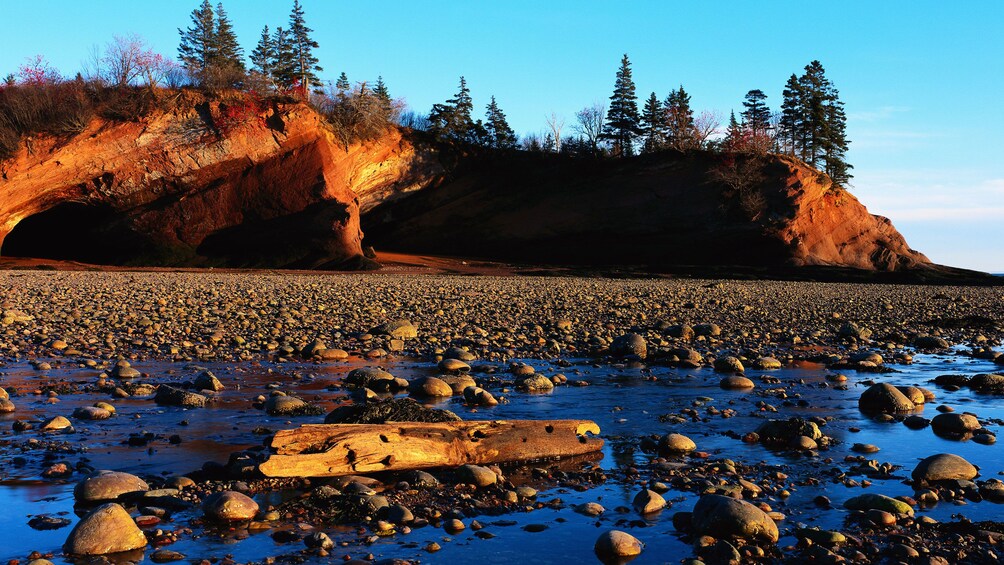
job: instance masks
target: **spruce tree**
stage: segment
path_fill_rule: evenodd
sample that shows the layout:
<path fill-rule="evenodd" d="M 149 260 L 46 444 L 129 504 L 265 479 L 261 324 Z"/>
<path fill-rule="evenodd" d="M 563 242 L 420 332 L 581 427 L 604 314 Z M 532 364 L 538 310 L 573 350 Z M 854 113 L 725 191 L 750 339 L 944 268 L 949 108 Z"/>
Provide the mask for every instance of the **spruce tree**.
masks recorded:
<path fill-rule="evenodd" d="M 515 148 L 517 141 L 515 133 L 508 124 L 505 114 L 498 105 L 493 95 L 486 109 L 486 122 L 484 127 L 486 132 L 488 146 L 497 149 L 511 149 Z"/>
<path fill-rule="evenodd" d="M 461 76 L 457 94 L 452 98 L 441 104 L 435 103 L 429 115 L 429 130 L 438 138 L 467 143 L 476 143 L 477 131 L 471 113 L 473 109 L 473 104 L 465 78 Z"/>
<path fill-rule="evenodd" d="M 778 137 L 782 151 L 792 155 L 796 155 L 796 148 L 800 146 L 803 135 L 802 110 L 802 88 L 797 76 L 793 73 L 786 82 L 782 95 L 781 115 L 779 122 L 779 133 Z"/>
<path fill-rule="evenodd" d="M 726 147 L 730 150 L 736 150 L 741 144 L 743 133 L 742 128 L 736 118 L 734 110 L 731 112 L 726 134 L 725 143 Z"/>
<path fill-rule="evenodd" d="M 253 70 L 260 74 L 266 81 L 273 81 L 273 67 L 276 57 L 276 52 L 274 40 L 267 25 L 263 29 L 258 44 L 252 52 L 250 58 Z"/>
<path fill-rule="evenodd" d="M 204 0 L 199 8 L 191 13 L 192 26 L 184 30 L 178 29 L 181 39 L 178 49 L 179 59 L 189 74 L 201 80 L 203 74 L 211 67 L 217 53 L 216 20 L 210 0 Z"/>
<path fill-rule="evenodd" d="M 298 0 L 294 0 L 293 8 L 290 15 L 289 30 L 294 56 L 296 73 L 298 79 L 305 92 L 309 92 L 310 88 L 320 86 L 320 81 L 315 73 L 323 70 L 316 56 L 313 55 L 313 50 L 319 47 L 318 43 L 311 38 L 310 34 L 313 30 L 306 26 L 304 18 L 304 12 Z"/>
<path fill-rule="evenodd" d="M 237 39 L 231 23 L 222 3 L 217 3 L 216 10 L 215 51 L 213 59 L 213 65 L 216 69 L 222 84 L 233 86 L 239 83 L 246 71 L 244 60 L 244 52 Z"/>
<path fill-rule="evenodd" d="M 285 91 L 293 87 L 297 79 L 296 77 L 295 58 L 288 31 L 281 27 L 277 27 L 274 34 L 273 41 L 275 58 L 272 63 L 272 70 L 273 80 L 277 86 L 281 91 Z"/>
<path fill-rule="evenodd" d="M 336 81 L 335 86 L 340 96 L 343 96 L 347 94 L 351 87 L 347 74 L 343 70 Z"/>
<path fill-rule="evenodd" d="M 666 136 L 668 145 L 680 151 L 696 148 L 698 142 L 694 126 L 693 112 L 690 105 L 691 98 L 681 85 L 677 90 L 670 92 L 664 103 L 664 110 L 666 118 Z"/>
<path fill-rule="evenodd" d="M 379 103 L 383 115 L 388 119 L 392 116 L 393 110 L 392 98 L 391 97 L 388 89 L 381 76 L 379 76 L 373 89 L 373 93 L 376 97 Z"/>
<path fill-rule="evenodd" d="M 621 64 L 616 76 L 614 91 L 610 98 L 610 104 L 607 114 L 607 120 L 600 138 L 610 141 L 612 146 L 612 153 L 616 156 L 627 156 L 633 154 L 633 144 L 636 137 L 642 133 L 634 83 L 632 77 L 631 65 L 627 53 L 622 58 Z"/>
<path fill-rule="evenodd" d="M 643 133 L 645 140 L 643 148 L 643 152 L 653 152 L 663 148 L 665 141 L 665 123 L 663 107 L 655 92 L 652 92 L 646 102 L 641 117 L 641 121 Z"/>
<path fill-rule="evenodd" d="M 747 91 L 743 105 L 745 109 L 742 113 L 744 124 L 754 136 L 763 136 L 769 132 L 771 115 L 770 110 L 766 103 L 767 95 L 758 89 Z"/>

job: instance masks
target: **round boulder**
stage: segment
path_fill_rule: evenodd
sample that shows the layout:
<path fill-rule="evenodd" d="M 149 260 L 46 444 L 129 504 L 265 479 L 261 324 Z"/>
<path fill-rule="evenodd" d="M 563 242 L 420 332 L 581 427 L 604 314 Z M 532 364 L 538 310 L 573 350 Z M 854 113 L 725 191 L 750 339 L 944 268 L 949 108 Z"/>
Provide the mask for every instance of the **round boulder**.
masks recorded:
<path fill-rule="evenodd" d="M 549 379 L 543 375 L 539 374 L 533 374 L 516 379 L 515 384 L 516 388 L 521 390 L 535 392 L 543 392 L 552 390 L 554 387 L 554 383 Z"/>
<path fill-rule="evenodd" d="M 234 491 L 221 491 L 213 494 L 206 498 L 202 505 L 203 513 L 210 519 L 221 521 L 244 521 L 253 519 L 259 508 L 258 504 L 248 496 Z"/>
<path fill-rule="evenodd" d="M 733 356 L 725 356 L 715 360 L 714 365 L 715 371 L 726 373 L 743 373 L 745 369 L 743 365 L 739 359 Z"/>
<path fill-rule="evenodd" d="M 641 335 L 634 333 L 629 333 L 616 337 L 611 344 L 610 349 L 613 354 L 619 356 L 634 356 L 640 359 L 645 359 L 647 356 L 647 345 L 646 341 Z"/>
<path fill-rule="evenodd" d="M 659 451 L 666 454 L 679 453 L 689 453 L 696 450 L 696 445 L 694 441 L 688 437 L 681 434 L 671 433 L 662 437 L 659 443 Z"/>
<path fill-rule="evenodd" d="M 892 413 L 913 411 L 916 407 L 914 403 L 896 387 L 887 383 L 881 383 L 870 386 L 859 398 L 859 410 L 868 413 Z"/>
<path fill-rule="evenodd" d="M 436 377 L 423 377 L 410 382 L 409 391 L 416 396 L 435 397 L 448 397 L 454 394 L 453 388 L 443 380 Z"/>
<path fill-rule="evenodd" d="M 600 535 L 594 546 L 594 551 L 601 559 L 605 559 L 636 556 L 641 553 L 643 546 L 641 542 L 633 536 L 625 532 L 617 530 L 610 530 Z"/>
<path fill-rule="evenodd" d="M 486 487 L 498 483 L 498 475 L 493 471 L 487 467 L 475 465 L 463 465 L 457 469 L 457 476 L 459 481 L 465 484 L 471 484 L 480 487 Z"/>
<path fill-rule="evenodd" d="M 931 426 L 936 433 L 955 434 L 965 434 L 981 428 L 982 427 L 976 417 L 969 414 L 959 413 L 944 413 L 936 416 L 931 420 Z"/>
<path fill-rule="evenodd" d="M 925 458 L 917 465 L 912 474 L 913 480 L 919 482 L 932 482 L 948 480 L 973 480 L 978 474 L 976 467 L 961 457 L 953 454 L 942 453 Z"/>
<path fill-rule="evenodd" d="M 717 538 L 738 537 L 753 541 L 776 543 L 779 537 L 779 531 L 775 522 L 761 509 L 748 502 L 714 494 L 710 494 L 701 497 L 695 505 L 691 518 L 691 523 L 695 533 L 699 535 L 709 535 Z"/>
<path fill-rule="evenodd" d="M 64 552 L 73 555 L 104 555 L 144 548 L 147 544 L 146 537 L 123 507 L 113 502 L 97 507 L 81 519 L 70 533 L 63 547 Z"/>
<path fill-rule="evenodd" d="M 90 475 L 76 485 L 74 489 L 74 497 L 77 502 L 82 503 L 104 502 L 117 500 L 122 496 L 132 493 L 145 492 L 149 490 L 149 485 L 140 478 L 128 473 L 106 470 L 100 470 Z"/>
<path fill-rule="evenodd" d="M 755 387 L 755 383 L 750 379 L 746 377 L 735 375 L 737 376 L 731 376 L 724 378 L 720 381 L 720 387 L 727 390 L 735 390 L 750 389 Z"/>

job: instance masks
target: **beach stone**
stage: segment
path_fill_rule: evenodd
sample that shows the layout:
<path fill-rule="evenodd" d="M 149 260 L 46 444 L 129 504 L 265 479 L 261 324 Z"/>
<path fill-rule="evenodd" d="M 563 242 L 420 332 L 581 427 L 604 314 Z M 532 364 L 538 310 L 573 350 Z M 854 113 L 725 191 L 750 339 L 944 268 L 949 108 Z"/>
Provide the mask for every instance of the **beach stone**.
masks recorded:
<path fill-rule="evenodd" d="M 315 532 L 304 538 L 304 545 L 311 549 L 318 549 L 329 550 L 334 548 L 335 544 L 333 540 L 325 532 Z"/>
<path fill-rule="evenodd" d="M 0 398 L 0 414 L 13 413 L 16 409 L 15 404 L 8 398 Z"/>
<path fill-rule="evenodd" d="M 326 361 L 347 359 L 349 357 L 349 353 L 343 349 L 335 348 L 324 348 L 316 353 L 317 356 Z M 394 350 L 393 345 L 390 349 Z M 402 347 L 396 350 L 403 349 L 403 345 Z M 393 342 L 399 340 L 390 340 Z"/>
<path fill-rule="evenodd" d="M 759 357 L 754 363 L 754 367 L 763 370 L 776 370 L 782 368 L 782 363 L 774 357 Z"/>
<path fill-rule="evenodd" d="M 927 398 L 924 393 L 925 392 L 918 387 L 910 386 L 900 386 L 896 388 L 912 402 L 916 405 L 922 405 L 927 402 Z"/>
<path fill-rule="evenodd" d="M 370 329 L 368 333 L 375 335 L 386 335 L 400 339 L 408 339 L 417 338 L 417 327 L 412 324 L 409 320 L 403 319 L 384 323 Z"/>
<path fill-rule="evenodd" d="M 610 349 L 613 354 L 619 356 L 635 356 L 641 359 L 647 358 L 647 344 L 645 338 L 636 333 L 628 333 L 615 338 L 611 344 Z"/>
<path fill-rule="evenodd" d="M 717 337 L 721 335 L 721 328 L 716 323 L 703 323 L 692 326 L 695 336 L 712 337 Z"/>
<path fill-rule="evenodd" d="M 795 530 L 795 536 L 800 539 L 807 539 L 816 544 L 827 546 L 839 545 L 847 542 L 846 536 L 840 532 L 810 528 L 799 528 Z"/>
<path fill-rule="evenodd" d="M 659 451 L 665 453 L 689 453 L 696 450 L 696 445 L 694 441 L 688 437 L 681 434 L 671 433 L 662 437 L 659 444 Z"/>
<path fill-rule="evenodd" d="M 449 347 L 443 354 L 443 359 L 454 359 L 466 362 L 472 361 L 476 359 L 475 355 L 459 347 Z"/>
<path fill-rule="evenodd" d="M 973 480 L 978 474 L 978 470 L 970 463 L 963 458 L 953 454 L 942 453 L 930 456 L 919 462 L 912 473 L 913 480 L 919 482 L 932 482 L 948 480 Z"/>
<path fill-rule="evenodd" d="M 575 512 L 591 517 L 595 517 L 605 512 L 605 508 L 600 504 L 593 502 L 588 502 L 579 505 L 574 508 Z"/>
<path fill-rule="evenodd" d="M 487 467 L 475 465 L 463 465 L 457 469 L 457 475 L 458 479 L 461 483 L 474 485 L 480 488 L 492 485 L 498 483 L 498 475 L 493 471 Z"/>
<path fill-rule="evenodd" d="M 311 407 L 308 403 L 298 397 L 281 394 L 272 394 L 265 402 L 265 410 L 267 414 L 274 416 L 290 416 L 301 415 L 310 411 Z"/>
<path fill-rule="evenodd" d="M 125 495 L 149 491 L 149 485 L 140 478 L 128 473 L 108 470 L 100 470 L 91 474 L 77 484 L 74 489 L 74 499 L 80 503 L 88 503 L 114 501 Z"/>
<path fill-rule="evenodd" d="M 531 374 L 533 375 L 524 376 L 519 378 L 514 382 L 517 389 L 534 392 L 543 392 L 552 390 L 554 387 L 554 383 L 549 379 L 543 375 L 539 374 Z"/>
<path fill-rule="evenodd" d="M 56 416 L 48 419 L 43 423 L 40 429 L 43 431 L 61 431 L 72 427 L 72 423 L 66 418 L 62 416 Z"/>
<path fill-rule="evenodd" d="M 871 386 L 863 393 L 859 399 L 859 409 L 864 412 L 892 413 L 899 412 L 911 411 L 916 408 L 915 404 L 898 389 L 892 385 L 885 383 L 880 383 Z"/>
<path fill-rule="evenodd" d="M 803 451 L 814 450 L 818 448 L 817 442 L 808 436 L 798 436 L 792 440 L 791 447 L 794 449 Z"/>
<path fill-rule="evenodd" d="M 112 376 L 119 379 L 132 379 L 140 377 L 142 373 L 129 365 L 128 361 L 119 360 L 111 371 Z"/>
<path fill-rule="evenodd" d="M 413 394 L 418 396 L 433 397 L 447 397 L 453 395 L 453 388 L 443 380 L 435 377 L 421 377 L 410 382 L 409 391 Z"/>
<path fill-rule="evenodd" d="M 224 386 L 218 378 L 211 371 L 203 371 L 195 380 L 194 385 L 197 390 L 207 390 L 217 392 L 224 390 Z"/>
<path fill-rule="evenodd" d="M 479 387 L 473 386 L 468 386 L 464 391 L 464 399 L 467 404 L 475 406 L 486 406 L 488 407 L 498 405 L 498 400 L 489 392 Z"/>
<path fill-rule="evenodd" d="M 419 470 L 416 470 L 407 472 L 404 477 L 410 486 L 420 488 L 432 488 L 438 485 L 439 481 L 434 476 L 427 472 Z"/>
<path fill-rule="evenodd" d="M 160 385 L 156 390 L 154 401 L 159 405 L 170 406 L 176 406 L 192 408 L 200 408 L 205 406 L 207 402 L 206 396 L 167 385 Z"/>
<path fill-rule="evenodd" d="M 469 387 L 476 386 L 475 380 L 468 374 L 461 374 L 457 375 L 443 375 L 436 377 L 448 384 L 451 388 L 454 395 L 462 394 L 465 389 Z"/>
<path fill-rule="evenodd" d="M 884 495 L 873 493 L 869 493 L 854 497 L 845 501 L 844 506 L 849 509 L 865 511 L 874 509 L 889 512 L 895 514 L 905 514 L 913 516 L 914 512 L 910 505 L 901 501 Z"/>
<path fill-rule="evenodd" d="M 979 490 L 980 494 L 986 499 L 996 502 L 1000 502 L 1004 501 L 1004 482 L 997 479 L 991 479 L 980 485 Z"/>
<path fill-rule="evenodd" d="M 410 509 L 403 505 L 399 504 L 395 504 L 390 506 L 389 507 L 387 513 L 387 519 L 394 524 L 406 524 L 414 521 L 414 516 Z"/>
<path fill-rule="evenodd" d="M 757 428 L 756 433 L 762 443 L 779 447 L 786 447 L 792 445 L 800 437 L 806 437 L 814 441 L 820 440 L 823 435 L 817 424 L 811 421 L 799 418 L 791 418 L 786 420 L 769 420 L 763 423 Z"/>
<path fill-rule="evenodd" d="M 92 406 L 88 406 L 86 407 L 79 407 L 75 409 L 72 415 L 74 418 L 82 420 L 104 420 L 111 417 L 112 413 L 105 409 Z"/>
<path fill-rule="evenodd" d="M 903 423 L 909 428 L 914 430 L 921 429 L 925 428 L 930 425 L 930 420 L 924 417 L 917 415 L 911 415 L 904 419 Z"/>
<path fill-rule="evenodd" d="M 721 388 L 729 390 L 735 390 L 750 389 L 755 387 L 755 383 L 747 377 L 741 376 L 729 376 L 721 380 L 719 384 Z"/>
<path fill-rule="evenodd" d="M 134 550 L 146 547 L 147 539 L 126 510 L 118 504 L 108 503 L 97 507 L 82 518 L 70 533 L 63 547 L 66 553 L 74 555 L 104 555 Z"/>
<path fill-rule="evenodd" d="M 664 498 L 659 494 L 649 489 L 646 489 L 639 492 L 634 498 L 632 502 L 633 508 L 640 514 L 647 514 L 659 511 L 665 508 L 667 504 Z"/>
<path fill-rule="evenodd" d="M 733 356 L 726 356 L 715 359 L 714 368 L 716 372 L 731 373 L 743 373 L 745 369 L 743 365 L 739 359 Z M 744 387 L 736 387 L 740 389 Z"/>
<path fill-rule="evenodd" d="M 642 552 L 643 544 L 636 538 L 630 534 L 619 530 L 610 530 L 601 534 L 594 545 L 594 552 L 602 559 L 637 556 Z"/>
<path fill-rule="evenodd" d="M 302 357 L 310 358 L 318 354 L 326 348 L 325 342 L 319 338 L 315 338 L 315 339 L 303 346 L 299 352 Z"/>
<path fill-rule="evenodd" d="M 206 498 L 202 505 L 202 509 L 207 518 L 222 521 L 245 521 L 253 519 L 259 508 L 258 504 L 251 498 L 241 493 L 234 491 L 221 491 L 213 494 Z"/>
<path fill-rule="evenodd" d="M 403 398 L 399 399 L 391 399 L 380 402 L 361 405 L 349 405 L 336 408 L 325 417 L 325 423 L 345 423 L 376 424 L 385 423 L 389 421 L 414 422 L 445 422 L 458 421 L 462 419 L 452 412 L 447 410 L 424 407 L 413 399 Z"/>
<path fill-rule="evenodd" d="M 698 535 L 707 535 L 719 538 L 727 538 L 738 537 L 753 541 L 776 543 L 779 537 L 779 533 L 776 523 L 761 509 L 748 502 L 714 494 L 709 494 L 701 497 L 696 503 L 691 516 L 691 522 L 694 532 Z"/>
<path fill-rule="evenodd" d="M 928 335 L 917 336 L 913 341 L 914 348 L 923 349 L 947 349 L 951 347 L 951 344 L 945 339 L 941 337 Z"/>
<path fill-rule="evenodd" d="M 373 383 L 377 381 L 395 381 L 395 377 L 387 371 L 374 367 L 362 367 L 351 370 L 343 379 L 346 384 L 356 385 L 362 387 L 372 388 Z"/>
<path fill-rule="evenodd" d="M 853 322 L 846 322 L 839 327 L 838 335 L 841 337 L 850 337 L 859 340 L 866 340 L 870 338 L 872 334 L 872 331 Z"/>
<path fill-rule="evenodd" d="M 968 382 L 969 387 L 980 392 L 989 393 L 1000 393 L 1004 392 L 1004 375 L 993 373 L 976 374 Z"/>
<path fill-rule="evenodd" d="M 186 558 L 185 555 L 176 551 L 165 549 L 159 549 L 152 554 L 150 558 L 155 563 L 164 563 L 182 560 Z"/>
<path fill-rule="evenodd" d="M 471 368 L 468 364 L 460 360 L 451 358 L 445 358 L 437 364 L 439 370 L 445 373 L 452 373 L 469 372 Z"/>
<path fill-rule="evenodd" d="M 852 354 L 849 358 L 850 362 L 858 365 L 865 364 L 869 364 L 875 366 L 879 366 L 884 364 L 884 359 L 879 353 L 865 351 Z"/>
<path fill-rule="evenodd" d="M 976 417 L 969 414 L 957 413 L 946 413 L 935 416 L 931 421 L 932 428 L 936 432 L 951 434 L 964 434 L 981 428 L 982 427 Z"/>

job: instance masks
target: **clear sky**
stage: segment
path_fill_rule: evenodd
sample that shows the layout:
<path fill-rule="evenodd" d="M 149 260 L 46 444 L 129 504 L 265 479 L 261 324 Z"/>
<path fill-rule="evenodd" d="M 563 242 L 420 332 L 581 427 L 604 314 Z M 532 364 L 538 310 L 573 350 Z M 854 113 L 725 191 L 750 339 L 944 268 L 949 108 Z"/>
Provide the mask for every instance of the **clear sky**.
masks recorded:
<path fill-rule="evenodd" d="M 776 110 L 785 79 L 818 58 L 841 94 L 848 113 L 849 160 L 855 167 L 852 191 L 874 212 L 890 217 L 912 246 L 940 263 L 1004 273 L 1004 7 L 1002 0 L 955 2 L 921 0 L 813 2 L 797 1 L 726 2 L 657 0 L 621 2 L 583 0 L 481 1 L 384 1 L 302 0 L 308 25 L 314 29 L 326 81 L 345 71 L 353 82 L 383 76 L 392 94 L 422 113 L 455 93 L 459 75 L 465 75 L 479 111 L 493 94 L 518 133 L 540 132 L 550 111 L 565 116 L 570 128 L 576 110 L 609 97 L 621 54 L 629 53 L 640 98 L 655 90 L 661 97 L 682 83 L 696 108 L 738 113 L 745 91 L 760 87 Z M 2 0 L 5 24 L 0 32 L 0 75 L 15 71 L 28 55 L 42 54 L 65 75 L 74 75 L 93 45 L 103 45 L 115 34 L 137 33 L 164 55 L 176 55 L 178 28 L 190 25 L 189 15 L 201 0 Z M 253 49 L 263 26 L 286 25 L 292 0 L 228 0 L 224 3 L 247 54 Z"/>

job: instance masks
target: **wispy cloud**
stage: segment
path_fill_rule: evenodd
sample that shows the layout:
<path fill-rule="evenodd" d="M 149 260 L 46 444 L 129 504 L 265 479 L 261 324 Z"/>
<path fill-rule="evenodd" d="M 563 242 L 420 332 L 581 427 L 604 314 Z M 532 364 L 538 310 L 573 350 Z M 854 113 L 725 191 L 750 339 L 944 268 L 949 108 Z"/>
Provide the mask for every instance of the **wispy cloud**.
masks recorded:
<path fill-rule="evenodd" d="M 875 109 L 852 112 L 848 113 L 848 120 L 852 122 L 865 123 L 880 122 L 888 119 L 896 115 L 906 113 L 910 111 L 910 107 L 900 106 L 883 106 Z"/>
<path fill-rule="evenodd" d="M 1004 178 L 971 179 L 963 172 L 914 170 L 916 171 L 901 171 L 869 172 L 857 177 L 856 184 L 863 189 L 856 191 L 872 212 L 887 216 L 896 221 L 931 222 L 964 221 L 1004 221 Z"/>

